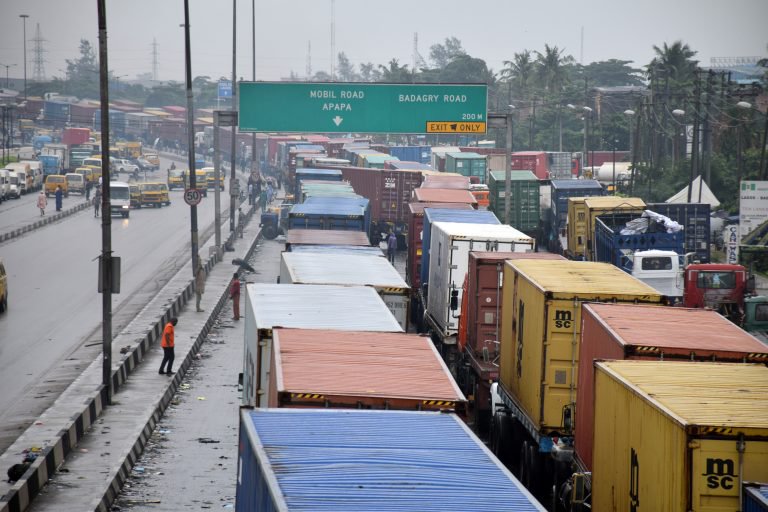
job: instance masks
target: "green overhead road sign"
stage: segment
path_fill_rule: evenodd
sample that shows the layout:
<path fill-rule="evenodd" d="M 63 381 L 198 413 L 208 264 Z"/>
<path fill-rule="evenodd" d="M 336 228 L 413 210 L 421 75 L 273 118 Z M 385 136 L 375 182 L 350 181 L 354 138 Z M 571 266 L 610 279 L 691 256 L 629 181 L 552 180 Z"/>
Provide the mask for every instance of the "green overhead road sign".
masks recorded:
<path fill-rule="evenodd" d="M 482 134 L 486 132 L 487 101 L 487 86 L 483 84 L 448 85 L 444 84 L 381 84 L 357 83 L 264 82 L 240 82 L 239 87 L 239 130 L 243 132 L 307 132 L 330 133 L 451 133 Z"/>

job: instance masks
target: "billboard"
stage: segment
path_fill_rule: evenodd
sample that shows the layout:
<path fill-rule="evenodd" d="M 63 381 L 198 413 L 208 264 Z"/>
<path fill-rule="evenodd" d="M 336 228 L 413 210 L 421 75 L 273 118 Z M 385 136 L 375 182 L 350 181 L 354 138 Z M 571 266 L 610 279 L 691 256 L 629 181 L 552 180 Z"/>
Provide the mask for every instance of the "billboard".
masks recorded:
<path fill-rule="evenodd" d="M 740 231 L 740 240 L 742 240 L 751 232 L 768 219 L 768 181 L 742 181 L 740 188 L 739 213 Z"/>

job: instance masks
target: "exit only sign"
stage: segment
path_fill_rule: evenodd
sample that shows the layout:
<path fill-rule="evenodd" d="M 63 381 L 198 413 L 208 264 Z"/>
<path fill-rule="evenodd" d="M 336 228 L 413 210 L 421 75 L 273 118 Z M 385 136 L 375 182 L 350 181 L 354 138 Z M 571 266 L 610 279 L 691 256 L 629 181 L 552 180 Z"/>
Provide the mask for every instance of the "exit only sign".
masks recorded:
<path fill-rule="evenodd" d="M 241 82 L 239 86 L 239 130 L 245 132 L 308 132 L 331 133 L 462 133 L 481 134 L 486 132 L 487 106 L 487 86 L 483 84 L 384 84 L 350 83 L 274 82 Z"/>

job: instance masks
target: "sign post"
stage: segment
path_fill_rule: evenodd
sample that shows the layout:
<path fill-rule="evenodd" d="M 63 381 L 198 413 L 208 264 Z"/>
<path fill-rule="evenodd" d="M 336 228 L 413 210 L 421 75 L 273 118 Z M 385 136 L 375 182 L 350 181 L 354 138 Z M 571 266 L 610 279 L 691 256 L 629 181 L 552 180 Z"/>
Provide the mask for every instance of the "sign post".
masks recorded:
<path fill-rule="evenodd" d="M 350 133 L 444 133 L 485 134 L 487 126 L 487 85 L 481 84 L 398 84 L 283 82 L 240 82 L 239 87 L 239 129 L 243 132 L 285 132 Z"/>

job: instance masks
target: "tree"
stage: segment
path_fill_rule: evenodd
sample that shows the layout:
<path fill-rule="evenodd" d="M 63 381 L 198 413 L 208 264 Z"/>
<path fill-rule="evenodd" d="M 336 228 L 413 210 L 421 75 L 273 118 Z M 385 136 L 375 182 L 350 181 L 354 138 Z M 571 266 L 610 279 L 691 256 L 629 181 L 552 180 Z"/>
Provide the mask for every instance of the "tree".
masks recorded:
<path fill-rule="evenodd" d="M 573 57 L 569 55 L 563 55 L 564 50 L 559 49 L 556 45 L 551 47 L 545 43 L 544 53 L 536 51 L 537 74 L 540 81 L 544 88 L 548 92 L 560 92 L 568 79 L 567 66 L 571 65 L 574 61 Z"/>
<path fill-rule="evenodd" d="M 495 83 L 495 78 L 488 68 L 484 60 L 466 55 L 460 55 L 455 58 L 444 67 L 440 73 L 440 82 L 449 83 L 484 83 L 490 85 Z"/>
<path fill-rule="evenodd" d="M 511 101 L 512 95 L 512 87 L 516 90 L 517 94 L 524 98 L 528 98 L 529 87 L 535 71 L 535 63 L 531 57 L 531 51 L 526 49 L 521 52 L 514 54 L 512 61 L 502 61 L 506 67 L 500 73 L 507 79 L 509 87 L 509 98 Z"/>
<path fill-rule="evenodd" d="M 671 46 L 665 42 L 661 48 L 654 45 L 653 49 L 656 55 L 648 66 L 649 73 L 653 73 L 656 71 L 662 71 L 673 80 L 681 84 L 692 82 L 698 65 L 698 61 L 693 59 L 697 52 L 690 49 L 688 45 L 679 40 L 674 42 Z"/>
<path fill-rule="evenodd" d="M 340 81 L 345 82 L 351 82 L 356 81 L 360 78 L 355 71 L 355 66 L 351 63 L 343 51 L 338 54 L 338 64 L 336 70 L 337 75 Z"/>
<path fill-rule="evenodd" d="M 68 92 L 76 95 L 81 98 L 99 98 L 99 73 L 97 57 L 90 42 L 85 39 L 81 39 L 79 47 L 80 58 L 72 60 L 67 59 L 67 74 L 69 85 Z"/>
<path fill-rule="evenodd" d="M 388 82 L 399 83 L 412 82 L 412 74 L 408 69 L 408 65 L 400 65 L 398 59 L 393 58 L 388 64 L 387 66 L 379 65 L 379 68 L 381 76 L 381 81 Z"/>
<path fill-rule="evenodd" d="M 368 82 L 375 82 L 380 81 L 381 77 L 381 73 L 380 72 L 373 63 L 367 62 L 369 63 L 360 63 L 360 76 L 363 81 Z"/>
<path fill-rule="evenodd" d="M 435 44 L 430 47 L 430 60 L 435 68 L 443 68 L 458 56 L 466 55 L 466 53 L 462 46 L 461 41 L 455 37 L 449 37 L 451 38 L 446 38 L 444 44 Z"/>
<path fill-rule="evenodd" d="M 612 59 L 605 61 L 593 62 L 585 66 L 581 67 L 580 71 L 587 79 L 589 83 L 595 86 L 609 87 L 618 86 L 643 86 L 644 82 L 641 74 L 643 70 L 629 66 L 631 61 Z"/>

